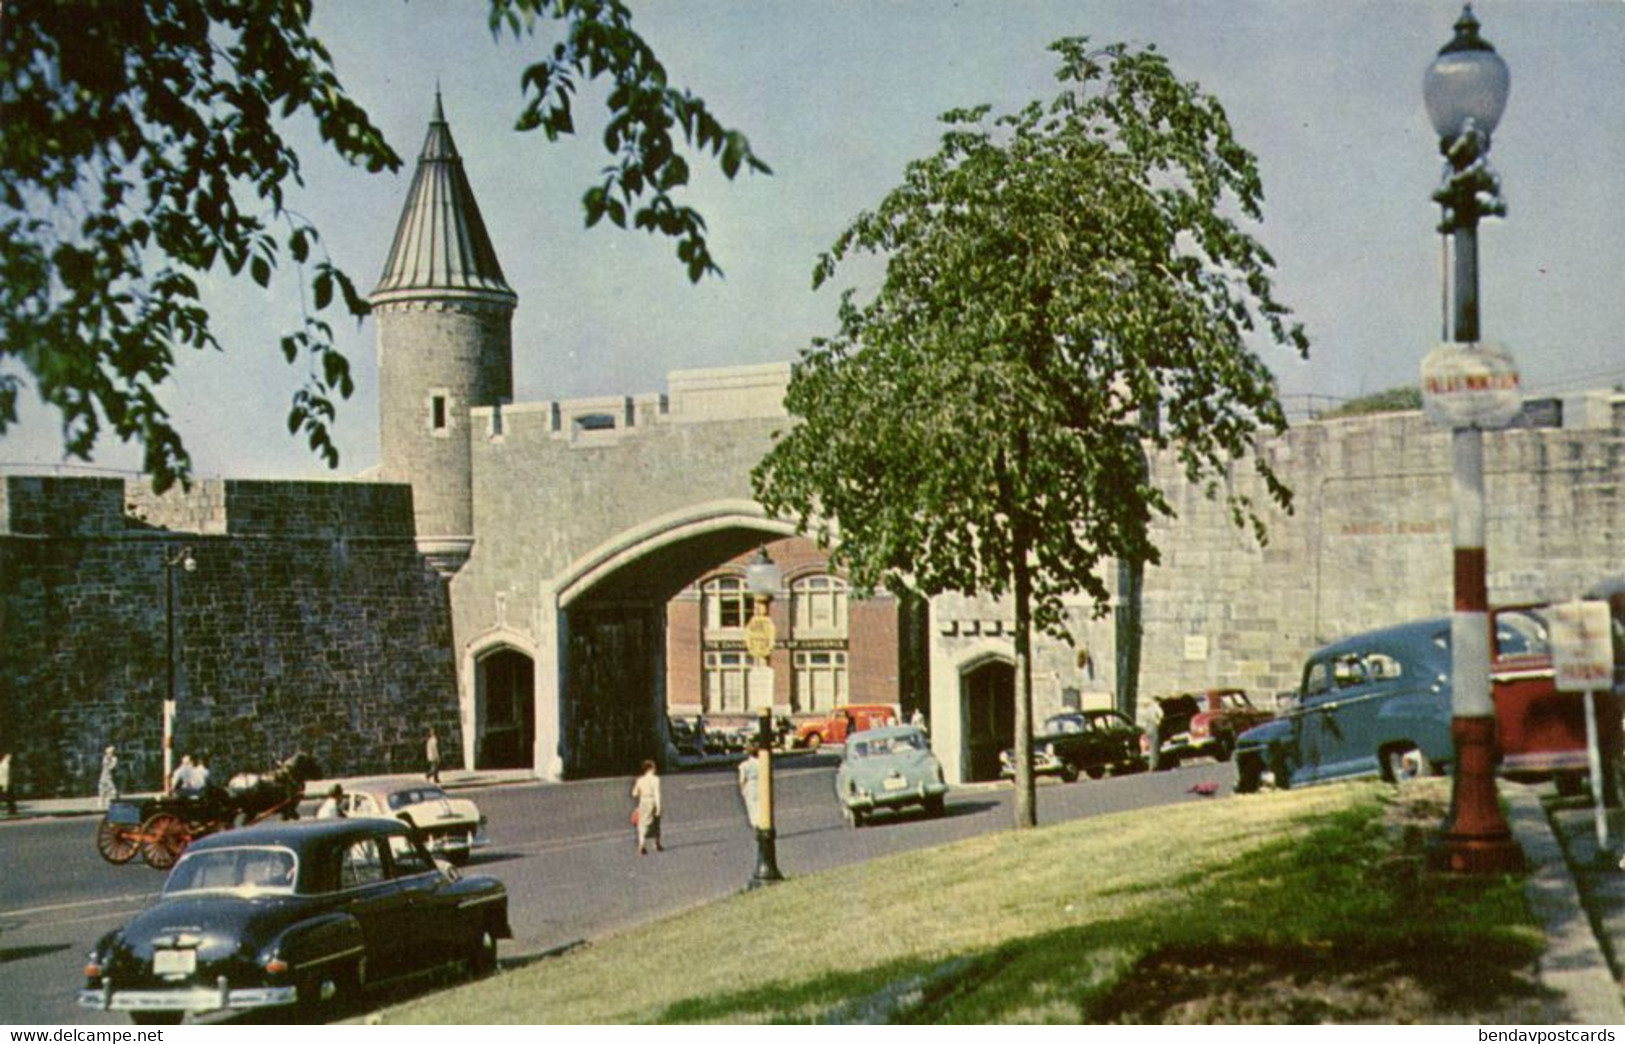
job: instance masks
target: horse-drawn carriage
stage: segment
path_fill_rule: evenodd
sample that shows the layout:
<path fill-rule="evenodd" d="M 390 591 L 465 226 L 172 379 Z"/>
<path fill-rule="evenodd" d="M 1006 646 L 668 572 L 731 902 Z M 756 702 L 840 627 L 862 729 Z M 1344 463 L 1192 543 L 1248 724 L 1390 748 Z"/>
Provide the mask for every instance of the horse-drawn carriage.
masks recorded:
<path fill-rule="evenodd" d="M 167 871 L 194 839 L 225 829 L 255 823 L 279 814 L 285 819 L 298 819 L 298 803 L 303 799 L 305 783 L 320 776 L 318 766 L 308 754 L 299 753 L 281 763 L 271 773 L 234 775 L 224 788 L 211 787 L 196 796 L 165 796 L 136 801 L 113 801 L 98 828 L 96 842 L 99 854 L 109 862 L 123 865 L 139 854 L 150 867 Z"/>

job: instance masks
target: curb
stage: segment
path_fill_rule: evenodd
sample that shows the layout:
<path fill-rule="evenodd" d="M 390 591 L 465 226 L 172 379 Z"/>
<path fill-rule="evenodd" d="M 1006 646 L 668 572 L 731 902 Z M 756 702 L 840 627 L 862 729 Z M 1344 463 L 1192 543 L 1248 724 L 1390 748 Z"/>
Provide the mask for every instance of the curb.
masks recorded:
<path fill-rule="evenodd" d="M 1565 997 L 1575 1023 L 1595 1025 L 1625 1025 L 1625 1005 L 1582 902 L 1578 886 L 1553 827 L 1532 787 L 1501 781 L 1501 792 L 1509 804 L 1509 821 L 1514 835 L 1532 866 L 1524 890 L 1532 910 L 1541 923 L 1549 945 L 1537 964 L 1542 983 Z"/>

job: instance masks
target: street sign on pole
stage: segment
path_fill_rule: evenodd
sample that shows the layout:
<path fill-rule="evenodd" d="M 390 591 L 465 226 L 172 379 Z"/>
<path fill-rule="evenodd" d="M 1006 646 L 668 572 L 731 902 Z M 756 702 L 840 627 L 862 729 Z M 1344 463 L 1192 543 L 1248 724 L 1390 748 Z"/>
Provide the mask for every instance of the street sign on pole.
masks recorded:
<path fill-rule="evenodd" d="M 1597 600 L 1578 600 L 1553 605 L 1549 617 L 1550 633 L 1556 689 L 1565 692 L 1583 692 L 1590 777 L 1599 857 L 1609 859 L 1609 841 L 1602 789 L 1602 763 L 1596 719 L 1595 691 L 1610 691 L 1613 681 L 1613 654 L 1609 602 Z"/>
<path fill-rule="evenodd" d="M 1430 421 L 1448 428 L 1498 429 L 1507 426 L 1520 412 L 1522 405 L 1521 378 L 1509 350 L 1501 345 L 1452 343 L 1439 346 L 1424 358 L 1421 374 L 1424 410 Z"/>
<path fill-rule="evenodd" d="M 1580 693 L 1611 689 L 1613 677 L 1613 653 L 1609 604 L 1600 600 L 1581 600 L 1552 605 L 1549 617 L 1550 633 L 1556 688 L 1560 691 Z"/>

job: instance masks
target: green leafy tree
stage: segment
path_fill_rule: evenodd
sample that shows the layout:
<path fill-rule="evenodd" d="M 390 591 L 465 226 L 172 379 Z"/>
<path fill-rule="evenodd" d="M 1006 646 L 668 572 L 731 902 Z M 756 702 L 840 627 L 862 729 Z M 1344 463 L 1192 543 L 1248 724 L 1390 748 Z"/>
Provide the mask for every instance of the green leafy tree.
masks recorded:
<path fill-rule="evenodd" d="M 816 265 L 814 284 L 821 285 L 853 254 L 884 257 L 884 277 L 871 294 L 842 293 L 838 332 L 802 352 L 786 401 L 797 423 L 781 434 L 753 475 L 758 500 L 831 545 L 858 585 L 895 584 L 929 595 L 954 591 L 1013 598 L 1015 610 L 1017 826 L 1035 823 L 1031 754 L 1031 647 L 1034 628 L 1066 639 L 1063 597 L 1086 591 L 1102 613 L 1109 598 L 1100 569 L 1108 559 L 1156 563 L 1147 527 L 1173 510 L 1144 467 L 1144 449 L 1170 453 L 1215 498 L 1232 463 L 1246 456 L 1257 431 L 1287 426 L 1271 376 L 1250 345 L 1261 340 L 1307 352 L 1307 339 L 1271 293 L 1271 256 L 1238 222 L 1261 219 L 1262 189 L 1253 157 L 1236 142 L 1219 102 L 1175 77 L 1161 55 L 1069 38 L 1051 46 L 1061 59 L 1058 97 L 994 119 L 986 107 L 947 113 L 940 150 L 913 164 L 876 210 L 860 214 Z M 1236 522 L 1264 535 L 1256 504 L 1232 489 L 1223 493 Z M 1261 458 L 1252 458 L 1271 500 L 1288 507 L 1291 495 Z"/>
<path fill-rule="evenodd" d="M 310 31 L 311 0 L 9 0 L 0 6 L 0 362 L 0 434 L 17 422 L 17 396 L 27 382 L 61 415 L 65 451 L 88 460 L 105 423 L 119 438 L 142 446 L 144 468 L 159 491 L 190 477 L 190 458 L 157 394 L 183 350 L 221 349 L 199 290 L 200 280 L 221 270 L 267 287 L 288 266 L 306 292 L 298 325 L 275 342 L 290 363 L 305 362 L 308 374 L 292 398 L 288 423 L 331 468 L 339 458 L 328 427 L 354 383 L 325 316 L 340 310 L 359 319 L 369 308 L 348 277 L 323 250 L 317 229 L 284 202 L 289 186 L 301 184 L 300 158 L 281 135 L 288 119 L 307 114 L 335 154 L 370 171 L 395 170 L 402 161 L 340 84 L 327 50 Z M 571 102 L 579 81 L 608 80 L 604 145 L 613 160 L 582 200 L 589 226 L 603 219 L 671 238 L 691 280 L 719 270 L 707 246 L 703 218 L 674 198 L 690 177 L 682 147 L 714 158 L 730 179 L 742 168 L 767 172 L 741 133 L 721 126 L 700 98 L 674 88 L 620 0 L 490 0 L 492 34 L 527 37 L 550 24 L 559 40 L 522 76 L 520 129 L 540 128 L 551 140 L 575 132 Z"/>
<path fill-rule="evenodd" d="M 1319 419 L 1326 419 L 1405 411 L 1417 411 L 1423 409 L 1421 389 L 1414 385 L 1393 388 L 1349 400 L 1319 414 Z"/>

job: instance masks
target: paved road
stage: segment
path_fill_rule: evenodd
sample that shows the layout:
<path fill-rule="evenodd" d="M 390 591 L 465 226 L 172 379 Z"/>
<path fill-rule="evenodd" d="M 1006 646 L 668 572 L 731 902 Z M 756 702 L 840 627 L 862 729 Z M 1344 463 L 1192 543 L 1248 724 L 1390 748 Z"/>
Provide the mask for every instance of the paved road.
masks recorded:
<path fill-rule="evenodd" d="M 504 949 L 504 959 L 532 954 L 730 895 L 743 887 L 754 866 L 754 840 L 745 823 L 731 768 L 719 767 L 666 777 L 665 853 L 639 859 L 628 820 L 630 780 L 597 780 L 558 785 L 527 784 L 471 792 L 490 821 L 493 846 L 480 852 L 468 872 L 498 876 L 508 886 L 515 939 Z M 121 1023 L 124 1017 L 76 1008 L 73 1000 L 85 954 L 95 939 L 153 900 L 162 876 L 140 864 L 112 867 L 95 855 L 93 818 L 15 823 L 0 826 L 0 1023 L 78 1024 Z M 858 831 L 846 827 L 832 794 L 833 757 L 791 760 L 776 774 L 780 868 L 790 877 L 1010 827 L 1012 792 L 1008 787 L 961 789 L 950 796 L 947 815 L 933 820 L 913 813 L 880 819 Z M 1041 823 L 1190 800 L 1190 787 L 1206 780 L 1230 784 L 1231 767 L 1203 761 L 1175 772 L 1039 787 Z"/>

